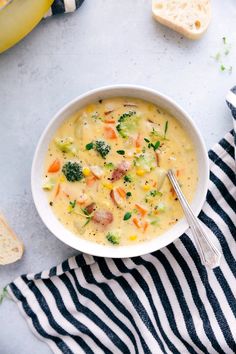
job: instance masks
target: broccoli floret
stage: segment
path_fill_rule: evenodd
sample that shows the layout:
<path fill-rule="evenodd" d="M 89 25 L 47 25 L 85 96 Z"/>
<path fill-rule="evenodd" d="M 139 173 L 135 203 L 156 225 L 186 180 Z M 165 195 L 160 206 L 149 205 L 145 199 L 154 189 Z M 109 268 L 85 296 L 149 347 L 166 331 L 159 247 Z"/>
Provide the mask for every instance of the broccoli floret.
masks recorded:
<path fill-rule="evenodd" d="M 160 212 L 165 212 L 167 209 L 166 204 L 165 204 L 161 202 L 155 207 L 155 211 L 156 210 Z"/>
<path fill-rule="evenodd" d="M 106 236 L 106 239 L 111 243 L 114 245 L 118 245 L 120 243 L 120 239 L 119 235 L 109 232 Z"/>
<path fill-rule="evenodd" d="M 83 178 L 82 166 L 79 163 L 75 162 L 71 162 L 69 161 L 63 165 L 62 171 L 65 176 L 66 177 L 68 181 L 72 182 L 79 181 Z"/>
<path fill-rule="evenodd" d="M 133 111 L 131 111 L 127 113 L 122 114 L 118 120 L 119 124 L 116 127 L 117 130 L 121 137 L 126 138 L 131 134 L 137 130 L 138 125 L 140 117 Z"/>
<path fill-rule="evenodd" d="M 63 138 L 56 138 L 55 141 L 56 146 L 63 152 L 66 153 L 71 153 L 76 154 L 76 149 L 74 145 L 74 139 L 71 137 L 67 137 Z"/>
<path fill-rule="evenodd" d="M 144 170 L 148 172 L 149 172 L 155 168 L 156 166 L 156 162 L 155 157 L 152 156 L 148 154 L 142 154 L 140 155 L 135 157 L 134 164 L 135 166 Z"/>
<path fill-rule="evenodd" d="M 110 145 L 109 145 L 105 142 L 101 140 L 97 140 L 95 143 L 95 148 L 97 152 L 101 155 L 101 157 L 105 159 L 105 158 L 110 151 L 111 149 Z"/>

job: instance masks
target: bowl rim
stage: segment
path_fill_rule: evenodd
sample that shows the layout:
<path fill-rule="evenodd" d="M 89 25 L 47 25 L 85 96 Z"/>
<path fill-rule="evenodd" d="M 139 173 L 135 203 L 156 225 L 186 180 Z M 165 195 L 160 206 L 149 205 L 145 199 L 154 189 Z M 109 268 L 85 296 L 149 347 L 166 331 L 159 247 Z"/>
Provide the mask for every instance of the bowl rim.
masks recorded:
<path fill-rule="evenodd" d="M 208 188 L 209 176 L 209 161 L 206 147 L 202 137 L 195 123 L 184 109 L 183 109 L 172 99 L 156 90 L 139 85 L 121 84 L 117 85 L 109 85 L 90 90 L 78 96 L 63 106 L 53 117 L 49 122 L 43 131 L 36 147 L 32 163 L 31 174 L 31 188 L 34 204 L 41 219 L 54 236 L 66 244 L 81 252 L 95 256 L 111 258 L 123 258 L 139 256 L 156 251 L 166 246 L 174 241 L 184 234 L 189 227 L 185 217 L 181 218 L 174 226 L 159 236 L 150 240 L 138 243 L 132 245 L 115 247 L 113 246 L 97 244 L 96 242 L 89 241 L 76 235 L 64 227 L 64 225 L 57 220 L 55 215 L 53 216 L 59 224 L 56 230 L 48 220 L 37 196 L 37 187 L 34 176 L 38 174 L 36 167 L 43 141 L 46 139 L 48 133 L 60 117 L 76 104 L 85 99 L 95 95 L 101 96 L 106 92 L 107 97 L 123 96 L 136 97 L 135 95 L 132 95 L 132 90 L 140 92 L 140 96 L 145 93 L 155 96 L 160 100 L 167 103 L 167 105 L 178 112 L 187 123 L 191 126 L 192 132 L 200 143 L 200 149 L 203 154 L 201 156 L 201 168 L 203 168 L 203 180 L 201 186 L 201 197 L 193 212 L 198 215 L 205 201 Z M 130 96 L 126 93 L 112 95 L 112 91 L 125 90 L 130 91 Z M 176 235 L 173 235 L 173 230 L 177 224 L 181 232 L 177 230 Z M 161 238 L 160 246 L 158 246 L 158 241 Z M 196 192 L 200 189 L 198 185 Z M 170 233 L 171 237 L 167 237 Z M 70 113 L 67 118 L 72 114 Z M 145 98 L 143 100 L 149 100 Z M 199 158 L 198 163 L 199 166 Z"/>

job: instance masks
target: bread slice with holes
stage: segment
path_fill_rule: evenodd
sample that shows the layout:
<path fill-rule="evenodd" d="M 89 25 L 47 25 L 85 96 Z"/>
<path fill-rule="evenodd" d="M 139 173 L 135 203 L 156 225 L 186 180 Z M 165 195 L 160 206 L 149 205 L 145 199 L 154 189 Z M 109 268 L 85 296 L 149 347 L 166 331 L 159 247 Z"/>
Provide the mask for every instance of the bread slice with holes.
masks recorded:
<path fill-rule="evenodd" d="M 193 40 L 198 39 L 205 33 L 209 25 L 211 18 L 211 4 L 210 0 L 152 0 L 152 12 L 155 19 L 160 23 L 178 32 L 188 38 Z"/>
<path fill-rule="evenodd" d="M 0 265 L 4 265 L 9 264 L 15 262 L 21 258 L 23 254 L 24 250 L 24 247 L 22 242 L 21 241 L 11 229 L 2 215 L 0 215 Z"/>

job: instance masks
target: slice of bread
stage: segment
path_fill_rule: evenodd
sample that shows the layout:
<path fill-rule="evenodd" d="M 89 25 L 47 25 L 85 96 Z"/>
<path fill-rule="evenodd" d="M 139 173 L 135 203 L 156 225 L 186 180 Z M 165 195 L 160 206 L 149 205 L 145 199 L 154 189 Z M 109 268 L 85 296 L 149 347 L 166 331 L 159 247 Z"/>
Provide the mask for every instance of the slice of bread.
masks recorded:
<path fill-rule="evenodd" d="M 6 221 L 2 215 L 0 215 L 0 265 L 4 265 L 15 262 L 21 258 L 23 254 L 24 249 L 23 244 L 18 238 L 12 230 L 11 230 Z"/>
<path fill-rule="evenodd" d="M 186 37 L 190 39 L 198 39 L 204 34 L 207 29 L 210 22 L 211 16 L 211 4 L 210 0 L 152 0 L 152 12 L 155 19 L 162 24 L 178 32 Z"/>

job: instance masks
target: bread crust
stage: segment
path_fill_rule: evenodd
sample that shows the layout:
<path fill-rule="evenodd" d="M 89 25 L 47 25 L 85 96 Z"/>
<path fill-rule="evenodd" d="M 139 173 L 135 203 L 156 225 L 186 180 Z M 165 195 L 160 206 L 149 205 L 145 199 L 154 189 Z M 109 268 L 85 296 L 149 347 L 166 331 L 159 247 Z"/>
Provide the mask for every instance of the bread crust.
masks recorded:
<path fill-rule="evenodd" d="M 158 8 L 156 4 L 162 4 L 163 2 L 163 6 L 165 6 L 172 2 L 172 0 L 162 1 L 152 0 L 152 13 L 154 18 L 160 23 L 170 28 L 188 38 L 192 40 L 196 40 L 200 38 L 201 38 L 208 28 L 211 18 L 211 4 L 210 0 L 206 0 L 205 3 L 206 8 L 207 6 L 207 11 L 205 15 L 204 19 L 205 25 L 198 29 L 194 26 L 194 24 L 192 29 L 188 28 L 188 25 L 183 23 L 181 24 L 174 20 L 168 17 L 164 12 L 165 7 Z M 194 1 L 197 5 L 199 2 L 199 6 L 202 6 L 203 0 L 191 0 Z M 180 0 L 179 1 L 180 5 L 184 2 Z M 197 20 L 199 19 L 195 18 L 195 22 L 199 21 Z M 199 17 L 203 15 L 199 13 Z M 175 3 L 178 3 L 178 0 L 176 0 Z M 175 14 L 176 16 L 179 14 Z M 186 13 L 186 17 L 187 19 L 187 15 Z"/>
<path fill-rule="evenodd" d="M 16 262 L 17 261 L 21 258 L 24 252 L 24 247 L 23 243 L 18 237 L 8 224 L 5 218 L 1 213 L 0 215 L 0 225 L 2 232 L 0 230 L 0 237 L 3 237 L 2 242 L 0 239 L 0 265 L 5 265 Z M 3 249 L 3 246 L 6 246 L 6 249 Z M 5 234 L 4 236 L 4 232 L 5 230 Z"/>

